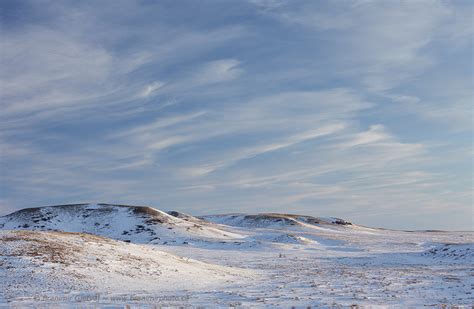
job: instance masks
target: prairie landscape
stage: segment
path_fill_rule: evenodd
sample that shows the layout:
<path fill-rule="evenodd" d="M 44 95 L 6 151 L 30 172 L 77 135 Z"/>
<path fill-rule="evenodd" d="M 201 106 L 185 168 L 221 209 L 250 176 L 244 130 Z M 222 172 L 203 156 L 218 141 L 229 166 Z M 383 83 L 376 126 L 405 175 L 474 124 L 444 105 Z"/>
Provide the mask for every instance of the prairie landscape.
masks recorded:
<path fill-rule="evenodd" d="M 249 307 L 257 305 L 272 307 L 308 307 L 400 305 L 409 306 L 439 306 L 452 304 L 468 306 L 474 301 L 472 293 L 473 278 L 474 244 L 474 232 L 400 231 L 360 226 L 342 219 L 271 213 L 255 215 L 235 214 L 196 217 L 173 211 L 165 212 L 148 207 L 102 204 L 81 204 L 25 209 L 0 218 L 0 274 L 2 278 L 0 305 L 18 306 L 39 303 L 45 305 L 120 305 L 127 304 L 148 307 L 160 306 Z"/>
<path fill-rule="evenodd" d="M 472 308 L 474 301 L 474 137 L 474 0 L 0 0 L 0 308 L 333 308 Z"/>

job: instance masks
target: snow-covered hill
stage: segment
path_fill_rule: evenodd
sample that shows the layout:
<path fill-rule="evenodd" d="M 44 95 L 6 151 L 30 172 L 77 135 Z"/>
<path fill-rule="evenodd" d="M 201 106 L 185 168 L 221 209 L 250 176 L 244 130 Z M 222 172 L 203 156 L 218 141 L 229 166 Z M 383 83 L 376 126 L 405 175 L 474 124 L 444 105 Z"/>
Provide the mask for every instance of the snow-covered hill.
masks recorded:
<path fill-rule="evenodd" d="M 323 225 L 344 225 L 348 226 L 353 224 L 342 219 L 329 217 L 330 218 L 319 218 L 308 216 L 287 214 L 269 213 L 263 213 L 255 215 L 243 214 L 231 214 L 211 215 L 199 217 L 205 220 L 221 224 L 240 227 L 282 228 L 287 228 L 293 226 L 302 226 L 306 224 L 314 225 L 318 226 Z"/>
<path fill-rule="evenodd" d="M 24 209 L 0 218 L 0 229 L 8 230 L 15 229 L 76 232 L 88 233 L 125 241 L 137 243 L 170 243 L 185 242 L 190 239 L 196 239 L 225 240 L 242 238 L 242 236 L 232 232 L 223 230 L 214 224 L 197 219 L 191 220 L 192 216 L 183 217 L 173 216 L 165 212 L 150 207 L 138 206 L 101 204 L 74 204 Z"/>
<path fill-rule="evenodd" d="M 101 204 L 79 204 L 25 209 L 0 218 L 0 305 L 13 306 L 38 305 L 38 297 L 47 297 L 39 303 L 46 306 L 62 305 L 78 305 L 122 306 L 126 303 L 148 308 L 167 306 L 240 307 L 326 307 L 358 305 L 363 306 L 420 306 L 469 305 L 473 303 L 474 232 L 412 231 L 399 231 L 365 227 L 336 218 L 273 213 L 213 215 L 198 217 L 174 211 L 168 213 L 149 207 Z M 169 303 L 153 298 L 158 295 L 181 295 L 183 299 Z M 101 297 L 88 300 L 73 297 L 92 293 Z M 135 296 L 152 297 L 145 301 Z"/>
<path fill-rule="evenodd" d="M 99 291 L 113 293 L 120 293 L 134 291 L 150 291 L 161 292 L 170 290 L 197 290 L 211 288 L 251 276 L 251 271 L 205 263 L 163 252 L 152 246 L 131 244 L 88 234 L 79 233 L 24 231 L 0 231 L 0 266 L 1 290 L 5 299 L 23 295 L 26 290 L 30 295 L 59 291 Z"/>

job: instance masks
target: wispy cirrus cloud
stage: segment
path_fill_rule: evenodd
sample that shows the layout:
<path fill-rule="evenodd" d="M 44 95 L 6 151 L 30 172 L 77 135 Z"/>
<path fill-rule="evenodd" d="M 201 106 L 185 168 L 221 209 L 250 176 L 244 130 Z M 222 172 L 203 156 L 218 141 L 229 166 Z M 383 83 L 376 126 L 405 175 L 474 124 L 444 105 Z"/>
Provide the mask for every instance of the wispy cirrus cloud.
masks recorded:
<path fill-rule="evenodd" d="M 32 1 L 3 2 L 5 14 L 2 23 L 0 156 L 1 160 L 1 212 L 26 206 L 96 200 L 153 205 L 196 213 L 236 211 L 280 211 L 354 218 L 365 224 L 376 224 L 390 215 L 394 227 L 426 227 L 436 221 L 436 228 L 468 227 L 473 183 L 470 168 L 472 122 L 471 91 L 472 69 L 465 65 L 472 55 L 472 4 L 449 2 L 378 2 L 366 1 L 333 2 L 281 1 L 226 2 L 227 11 L 218 0 L 201 3 L 202 10 L 190 12 L 186 5 L 163 2 L 62 2 L 42 4 Z M 453 217 L 451 208 L 464 215 Z"/>
<path fill-rule="evenodd" d="M 196 167 L 191 167 L 180 169 L 180 175 L 193 177 L 202 176 L 215 171 L 219 169 L 228 167 L 238 162 L 246 159 L 250 159 L 263 154 L 288 148 L 298 144 L 324 136 L 332 134 L 343 129 L 344 125 L 340 123 L 330 125 L 309 131 L 302 132 L 288 137 L 280 141 L 269 144 L 265 143 L 247 148 L 241 149 L 234 153 L 224 155 L 226 159 L 217 160 L 211 163 Z"/>
<path fill-rule="evenodd" d="M 154 93 L 165 85 L 164 83 L 157 81 L 151 83 L 146 85 L 141 91 L 139 94 L 139 97 L 144 98 L 146 98 L 154 94 Z"/>
<path fill-rule="evenodd" d="M 237 78 L 244 71 L 238 67 L 240 63 L 237 59 L 222 59 L 218 60 L 211 61 L 203 65 L 195 72 L 193 72 L 189 79 L 184 81 L 194 85 L 211 84 L 220 82 L 227 81 Z"/>

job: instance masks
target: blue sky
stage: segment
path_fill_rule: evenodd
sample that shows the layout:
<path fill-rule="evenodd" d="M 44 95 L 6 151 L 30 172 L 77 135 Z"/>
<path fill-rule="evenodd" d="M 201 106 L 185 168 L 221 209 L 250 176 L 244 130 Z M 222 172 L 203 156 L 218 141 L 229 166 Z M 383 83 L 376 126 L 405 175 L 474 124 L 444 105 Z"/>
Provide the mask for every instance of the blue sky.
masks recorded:
<path fill-rule="evenodd" d="M 1 104 L 0 127 L 1 178 L 0 215 L 25 207 L 80 202 L 102 202 L 140 204 L 198 214 L 234 212 L 279 212 L 341 217 L 361 224 L 404 229 L 473 229 L 472 165 L 473 144 L 473 6 L 471 1 L 147 1 L 3 1 L 2 6 L 1 45 Z"/>

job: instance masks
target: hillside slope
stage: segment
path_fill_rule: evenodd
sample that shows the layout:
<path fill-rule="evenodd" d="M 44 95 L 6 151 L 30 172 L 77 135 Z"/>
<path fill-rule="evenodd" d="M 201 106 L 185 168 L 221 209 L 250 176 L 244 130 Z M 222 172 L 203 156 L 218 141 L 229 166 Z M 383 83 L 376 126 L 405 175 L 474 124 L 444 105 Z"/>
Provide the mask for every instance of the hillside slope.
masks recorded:
<path fill-rule="evenodd" d="M 170 290 L 196 290 L 215 287 L 251 274 L 249 270 L 213 265 L 163 252 L 152 246 L 130 244 L 88 234 L 78 233 L 31 231 L 0 231 L 0 286 L 4 299 L 24 295 L 26 290 L 29 294 L 66 292 L 80 290 L 110 292 L 118 293 L 145 290 L 149 292 L 161 292 Z"/>
<path fill-rule="evenodd" d="M 339 218 L 327 217 L 317 217 L 301 215 L 274 213 L 248 214 L 243 214 L 237 213 L 235 214 L 225 214 L 201 216 L 199 218 L 207 221 L 230 226 L 241 227 L 268 228 L 282 228 L 311 226 L 322 227 L 339 227 L 344 226 L 349 227 L 354 225 L 352 223 Z"/>
<path fill-rule="evenodd" d="M 170 215 L 162 211 L 150 207 L 138 206 L 103 204 L 75 204 L 71 205 L 64 205 L 24 209 L 0 218 L 0 229 L 7 230 L 17 229 L 30 230 L 77 232 L 88 233 L 135 243 L 170 243 L 185 242 L 190 239 L 225 240 L 242 238 L 243 236 L 225 230 L 211 223 L 197 219 L 182 218 Z"/>

